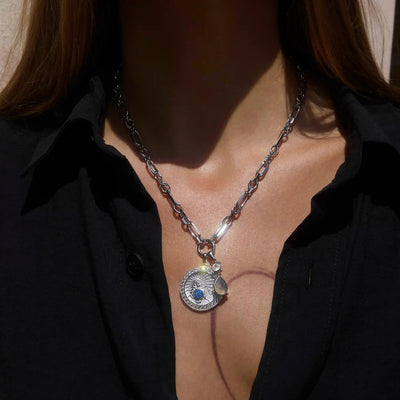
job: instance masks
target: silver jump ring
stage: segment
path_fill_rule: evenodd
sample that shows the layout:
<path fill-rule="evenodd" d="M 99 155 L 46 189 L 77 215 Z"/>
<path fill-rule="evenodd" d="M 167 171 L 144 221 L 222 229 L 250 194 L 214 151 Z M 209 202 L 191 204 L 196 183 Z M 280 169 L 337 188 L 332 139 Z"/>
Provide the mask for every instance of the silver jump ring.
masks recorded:
<path fill-rule="evenodd" d="M 202 239 L 202 241 L 198 243 L 197 248 L 198 253 L 203 259 L 210 258 L 214 259 L 215 245 L 215 243 L 210 239 Z M 206 245 L 212 249 L 208 251 L 207 252 L 203 252 L 201 248 L 205 246 Z"/>

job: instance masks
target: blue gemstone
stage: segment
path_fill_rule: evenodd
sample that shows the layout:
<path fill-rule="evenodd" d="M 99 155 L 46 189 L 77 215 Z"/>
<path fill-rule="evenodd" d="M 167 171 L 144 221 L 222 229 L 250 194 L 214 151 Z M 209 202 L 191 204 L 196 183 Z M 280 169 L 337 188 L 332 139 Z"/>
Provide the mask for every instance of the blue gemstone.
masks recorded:
<path fill-rule="evenodd" d="M 195 289 L 193 292 L 193 296 L 195 300 L 201 300 L 203 298 L 204 294 L 202 290 L 200 289 Z"/>

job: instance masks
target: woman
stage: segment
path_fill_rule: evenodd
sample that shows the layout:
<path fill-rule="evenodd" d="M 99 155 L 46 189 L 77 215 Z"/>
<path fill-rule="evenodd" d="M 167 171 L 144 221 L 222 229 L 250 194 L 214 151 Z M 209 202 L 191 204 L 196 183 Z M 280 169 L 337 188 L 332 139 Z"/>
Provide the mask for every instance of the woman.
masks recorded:
<path fill-rule="evenodd" d="M 12 80 L 1 95 L 2 188 L 8 187 L 2 199 L 1 258 L 0 399 L 199 399 L 394 399 L 400 396 L 398 369 L 400 360 L 399 336 L 399 200 L 395 185 L 399 164 L 399 93 L 384 82 L 372 58 L 358 2 L 282 1 L 120 1 L 118 6 L 99 1 L 73 2 L 51 0 L 33 3 L 25 52 Z"/>

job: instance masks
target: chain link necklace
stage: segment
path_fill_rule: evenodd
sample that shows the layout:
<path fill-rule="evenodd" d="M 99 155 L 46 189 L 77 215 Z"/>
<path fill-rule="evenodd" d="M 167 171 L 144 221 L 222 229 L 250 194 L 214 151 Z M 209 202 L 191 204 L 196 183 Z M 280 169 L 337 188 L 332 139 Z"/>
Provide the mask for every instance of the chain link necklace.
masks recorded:
<path fill-rule="evenodd" d="M 185 212 L 183 206 L 177 202 L 171 193 L 171 187 L 163 178 L 158 168 L 150 156 L 149 151 L 144 144 L 142 138 L 131 117 L 122 94 L 120 84 L 120 70 L 117 71 L 114 77 L 115 81 L 114 90 L 117 107 L 123 119 L 130 136 L 146 166 L 149 172 L 158 184 L 161 193 L 168 198 L 173 210 L 179 217 L 184 227 L 190 234 L 196 243 L 198 255 L 202 258 L 202 264 L 186 273 L 180 284 L 180 294 L 183 301 L 190 309 L 197 311 L 207 311 L 216 307 L 228 293 L 228 285 L 221 275 L 222 269 L 221 263 L 215 257 L 216 244 L 221 240 L 236 218 L 238 218 L 243 208 L 249 199 L 256 190 L 260 182 L 266 174 L 273 159 L 278 155 L 281 144 L 286 141 L 295 124 L 305 99 L 306 81 L 303 73 L 298 66 L 297 71 L 299 84 L 296 99 L 285 124 L 280 132 L 277 142 L 272 147 L 259 166 L 254 176 L 248 183 L 247 187 L 242 193 L 228 215 L 226 215 L 214 233 L 208 238 L 203 238 L 195 224 Z"/>

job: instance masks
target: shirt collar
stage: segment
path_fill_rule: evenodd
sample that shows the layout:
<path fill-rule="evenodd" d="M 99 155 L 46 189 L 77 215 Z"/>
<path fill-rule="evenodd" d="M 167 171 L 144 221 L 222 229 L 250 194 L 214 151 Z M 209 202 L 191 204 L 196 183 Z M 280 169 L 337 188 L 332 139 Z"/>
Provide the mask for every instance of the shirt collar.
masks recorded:
<path fill-rule="evenodd" d="M 46 134 L 40 137 L 34 148 L 32 155 L 29 161 L 23 168 L 20 174 L 21 177 L 25 176 L 28 172 L 36 168 L 56 146 L 59 139 L 68 128 L 75 124 L 86 124 L 90 128 L 88 131 L 92 136 L 94 141 L 99 142 L 103 141 L 99 134 L 99 128 L 105 111 L 106 99 L 106 92 L 100 76 L 93 76 L 89 82 L 89 89 L 78 101 L 74 106 L 67 117 L 61 125 L 51 130 Z"/>

